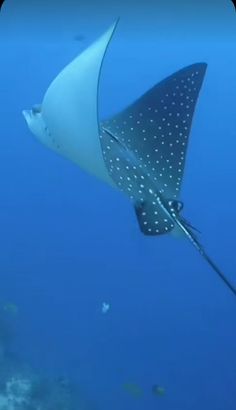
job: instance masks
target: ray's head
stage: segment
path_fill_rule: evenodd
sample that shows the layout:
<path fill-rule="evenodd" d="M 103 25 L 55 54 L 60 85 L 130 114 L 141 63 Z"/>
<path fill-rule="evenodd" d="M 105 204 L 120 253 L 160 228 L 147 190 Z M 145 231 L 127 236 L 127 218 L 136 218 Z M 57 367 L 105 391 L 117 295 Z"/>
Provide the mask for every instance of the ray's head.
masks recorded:
<path fill-rule="evenodd" d="M 43 118 L 41 109 L 41 105 L 37 104 L 32 107 L 32 109 L 28 110 L 23 110 L 22 113 L 26 121 L 29 128 L 36 138 L 40 140 L 40 142 L 45 143 L 43 144 L 49 145 L 49 136 L 48 134 L 46 125 Z"/>

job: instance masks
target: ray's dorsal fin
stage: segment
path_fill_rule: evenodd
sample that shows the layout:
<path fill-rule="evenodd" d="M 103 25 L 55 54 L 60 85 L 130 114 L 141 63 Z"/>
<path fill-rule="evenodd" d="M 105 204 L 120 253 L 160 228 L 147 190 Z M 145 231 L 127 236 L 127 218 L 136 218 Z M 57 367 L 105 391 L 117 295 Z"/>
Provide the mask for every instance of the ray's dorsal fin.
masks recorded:
<path fill-rule="evenodd" d="M 146 170 L 148 170 L 154 181 L 158 181 L 158 187 L 165 197 L 173 198 L 178 198 L 180 191 L 184 168 L 188 139 L 190 133 L 193 115 L 198 97 L 204 77 L 207 65 L 204 63 L 197 63 L 184 68 L 157 84 L 126 109 L 117 115 L 103 122 L 102 125 L 129 148 L 136 156 Z"/>

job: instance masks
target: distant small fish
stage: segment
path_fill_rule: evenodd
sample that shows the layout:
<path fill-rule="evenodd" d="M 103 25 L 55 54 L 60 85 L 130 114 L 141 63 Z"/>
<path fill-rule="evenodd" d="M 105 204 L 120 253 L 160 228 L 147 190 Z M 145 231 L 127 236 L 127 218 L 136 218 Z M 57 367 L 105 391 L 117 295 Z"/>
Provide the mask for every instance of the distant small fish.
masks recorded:
<path fill-rule="evenodd" d="M 165 388 L 160 386 L 156 384 L 155 383 L 152 387 L 152 393 L 157 396 L 161 396 L 165 395 Z"/>
<path fill-rule="evenodd" d="M 106 314 L 110 309 L 110 304 L 105 302 L 103 302 L 102 305 L 102 309 L 101 309 L 103 314 Z"/>
<path fill-rule="evenodd" d="M 74 40 L 80 42 L 84 41 L 85 40 L 85 36 L 81 34 L 78 34 L 74 36 Z"/>
<path fill-rule="evenodd" d="M 137 384 L 132 382 L 127 382 L 129 383 L 125 383 L 123 386 L 125 390 L 126 391 L 131 395 L 134 397 L 138 398 L 142 396 L 143 392 L 142 388 Z"/>

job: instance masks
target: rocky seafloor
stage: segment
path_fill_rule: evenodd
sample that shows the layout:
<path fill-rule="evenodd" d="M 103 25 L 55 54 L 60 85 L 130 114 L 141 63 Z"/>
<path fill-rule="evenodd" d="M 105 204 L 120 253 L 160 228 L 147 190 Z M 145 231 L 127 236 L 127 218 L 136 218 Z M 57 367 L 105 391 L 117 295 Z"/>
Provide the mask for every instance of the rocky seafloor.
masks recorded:
<path fill-rule="evenodd" d="M 64 376 L 50 377 L 44 374 L 42 369 L 38 371 L 34 369 L 11 350 L 11 340 L 9 326 L 2 314 L 0 312 L 0 410 L 94 410 L 94 407 L 87 403 L 76 384 Z"/>

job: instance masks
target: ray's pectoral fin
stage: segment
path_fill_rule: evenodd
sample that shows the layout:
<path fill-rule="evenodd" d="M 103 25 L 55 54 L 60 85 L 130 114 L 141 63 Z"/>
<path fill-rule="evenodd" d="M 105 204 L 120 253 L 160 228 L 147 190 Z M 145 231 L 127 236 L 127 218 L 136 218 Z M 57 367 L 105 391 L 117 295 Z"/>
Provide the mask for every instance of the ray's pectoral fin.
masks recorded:
<path fill-rule="evenodd" d="M 184 169 L 188 140 L 190 134 L 193 116 L 199 94 L 205 74 L 207 65 L 204 63 L 197 63 L 186 67 L 178 71 L 157 84 L 139 98 L 126 109 L 109 119 L 103 122 L 103 127 L 126 146 L 130 151 L 134 153 L 140 163 L 140 168 L 148 172 L 150 176 L 153 180 L 158 182 L 158 190 L 167 198 L 177 199 L 180 193 Z M 107 151 L 106 145 L 101 141 L 103 151 Z"/>
<path fill-rule="evenodd" d="M 33 133 L 43 144 L 77 164 L 83 169 L 99 178 L 114 187 L 113 182 L 109 176 L 102 156 L 99 138 L 98 109 L 98 94 L 101 71 L 104 58 L 118 23 L 118 20 L 111 25 L 107 31 L 61 70 L 48 87 L 45 94 L 41 105 L 34 106 L 31 110 L 24 110 L 23 114 L 30 129 Z"/>

